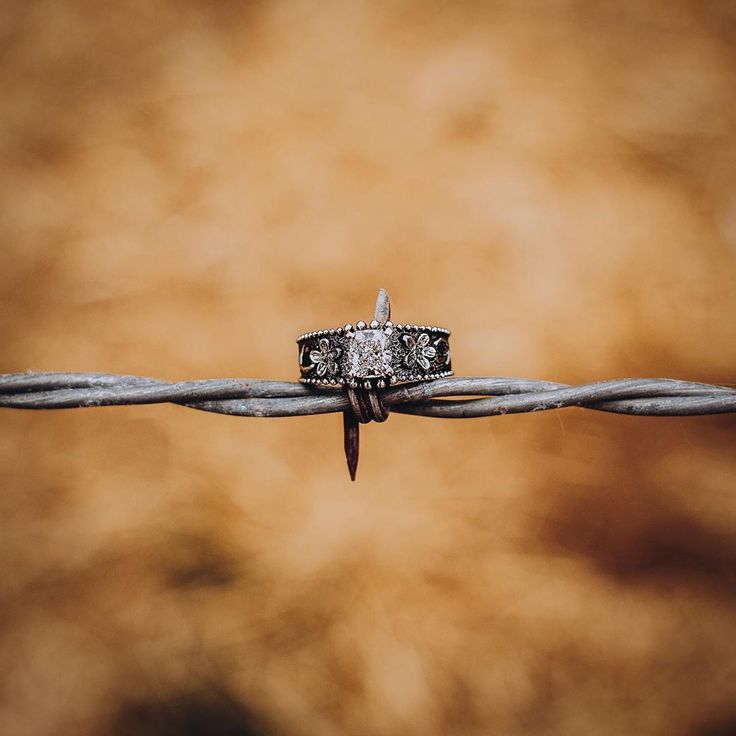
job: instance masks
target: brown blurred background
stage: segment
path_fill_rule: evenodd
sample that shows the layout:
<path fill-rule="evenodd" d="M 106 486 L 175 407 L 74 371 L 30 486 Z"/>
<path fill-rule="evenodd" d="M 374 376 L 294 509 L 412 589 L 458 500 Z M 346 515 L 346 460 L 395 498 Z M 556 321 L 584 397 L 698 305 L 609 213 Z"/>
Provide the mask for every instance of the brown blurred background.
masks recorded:
<path fill-rule="evenodd" d="M 664 376 L 733 384 L 736 355 L 736 8 L 733 1 L 515 2 L 143 0 L 0 0 L 0 371 L 67 370 L 133 373 L 172 379 L 231 376 L 297 378 L 295 337 L 302 331 L 369 317 L 378 287 L 390 290 L 396 320 L 447 324 L 453 331 L 455 368 L 460 375 L 508 375 L 576 382 L 624 376 Z M 358 482 L 350 484 L 342 455 L 340 418 L 234 419 L 165 406 L 3 414 L 0 432 L 0 731 L 3 736 L 212 734 L 315 735 L 724 735 L 736 733 L 736 423 L 733 418 L 633 419 L 576 410 L 457 422 L 399 416 L 365 429 Z"/>

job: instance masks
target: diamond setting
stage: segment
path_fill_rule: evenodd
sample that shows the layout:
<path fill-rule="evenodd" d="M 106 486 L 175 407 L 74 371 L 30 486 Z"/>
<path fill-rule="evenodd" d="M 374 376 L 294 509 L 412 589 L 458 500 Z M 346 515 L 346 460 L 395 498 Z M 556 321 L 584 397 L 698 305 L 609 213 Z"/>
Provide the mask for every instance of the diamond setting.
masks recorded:
<path fill-rule="evenodd" d="M 347 353 L 347 360 L 348 376 L 355 379 L 374 378 L 381 378 L 389 376 L 393 373 L 391 362 L 391 353 L 389 349 L 389 336 L 383 329 L 363 329 L 356 332 L 352 338 Z"/>
<path fill-rule="evenodd" d="M 346 386 L 367 389 L 382 389 L 398 383 L 433 380 L 452 375 L 452 366 L 448 339 L 451 332 L 441 327 L 421 325 L 395 325 L 389 320 L 375 327 L 376 319 L 369 325 L 361 320 L 355 324 L 348 323 L 342 327 L 308 332 L 298 338 L 301 382 L 317 386 Z"/>

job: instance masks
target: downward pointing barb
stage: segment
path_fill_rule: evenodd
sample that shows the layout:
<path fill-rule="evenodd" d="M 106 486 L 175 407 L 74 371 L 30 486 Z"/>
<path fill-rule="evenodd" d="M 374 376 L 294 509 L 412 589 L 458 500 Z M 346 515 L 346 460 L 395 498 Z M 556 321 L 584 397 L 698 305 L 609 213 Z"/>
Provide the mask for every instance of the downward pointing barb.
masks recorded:
<path fill-rule="evenodd" d="M 348 468 L 351 480 L 355 481 L 359 456 L 359 423 L 353 415 L 351 411 L 344 411 L 343 416 L 344 442 L 344 447 Z"/>

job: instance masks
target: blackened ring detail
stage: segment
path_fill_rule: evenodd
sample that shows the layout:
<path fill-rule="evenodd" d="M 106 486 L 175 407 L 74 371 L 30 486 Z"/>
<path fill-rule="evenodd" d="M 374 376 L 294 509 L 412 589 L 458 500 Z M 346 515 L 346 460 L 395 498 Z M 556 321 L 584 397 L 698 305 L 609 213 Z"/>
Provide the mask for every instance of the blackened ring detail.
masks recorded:
<path fill-rule="evenodd" d="M 360 387 L 365 389 L 380 388 L 397 383 L 433 380 L 453 374 L 449 342 L 450 330 L 435 326 L 393 324 L 390 320 L 382 325 L 374 321 L 367 325 L 363 322 L 303 334 L 298 339 L 301 382 L 314 385 Z"/>

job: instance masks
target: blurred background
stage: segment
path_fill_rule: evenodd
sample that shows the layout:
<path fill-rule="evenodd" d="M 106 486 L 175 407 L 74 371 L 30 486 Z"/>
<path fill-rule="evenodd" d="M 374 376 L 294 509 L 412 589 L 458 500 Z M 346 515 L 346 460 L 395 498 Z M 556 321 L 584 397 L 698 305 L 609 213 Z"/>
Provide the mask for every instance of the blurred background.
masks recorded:
<path fill-rule="evenodd" d="M 395 321 L 437 323 L 451 327 L 457 375 L 505 375 L 573 382 L 632 376 L 662 376 L 733 384 L 736 359 L 736 7 L 730 0 L 473 2 L 332 0 L 1 0 L 0 5 L 0 371 L 101 371 L 180 379 L 234 376 L 296 380 L 296 336 L 303 331 L 370 318 L 378 287 L 390 290 Z M 267 420 L 215 416 L 166 405 L 32 413 L 2 411 L 0 426 L 0 731 L 3 735 L 448 735 L 724 736 L 736 733 L 736 426 L 734 417 L 649 419 L 570 410 L 458 422 L 397 415 L 364 429 L 358 482 L 347 480 L 339 415 Z"/>

